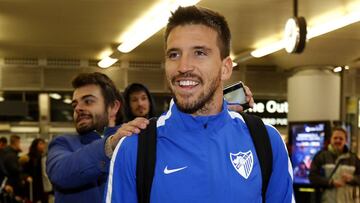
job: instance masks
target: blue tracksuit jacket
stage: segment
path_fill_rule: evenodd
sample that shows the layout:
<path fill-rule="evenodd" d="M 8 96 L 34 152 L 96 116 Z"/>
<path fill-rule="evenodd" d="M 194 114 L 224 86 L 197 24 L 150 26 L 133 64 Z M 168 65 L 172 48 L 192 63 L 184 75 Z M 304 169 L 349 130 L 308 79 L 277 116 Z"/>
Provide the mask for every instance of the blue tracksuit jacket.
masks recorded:
<path fill-rule="evenodd" d="M 107 128 L 104 133 L 104 138 L 101 138 L 99 134 L 94 131 L 86 134 L 78 135 L 71 135 L 59 136 L 52 140 L 49 146 L 47 161 L 47 172 L 55 190 L 55 203 L 99 203 L 103 201 L 105 184 L 108 174 L 110 159 L 105 155 L 104 148 L 106 138 L 116 132 L 117 127 L 112 128 Z"/>
<path fill-rule="evenodd" d="M 254 146 L 247 127 L 240 114 L 228 111 L 225 102 L 222 110 L 219 114 L 212 116 L 193 116 L 180 112 L 172 101 L 169 111 L 157 120 L 157 160 L 151 194 L 151 202 L 162 203 L 237 203 L 241 202 L 248 203 L 262 203 L 261 189 L 262 185 L 261 171 Z M 136 184 L 137 135 L 129 137 L 123 138 L 117 147 L 111 160 L 110 171 L 106 192 L 106 203 L 137 203 Z M 269 134 L 273 151 L 273 170 L 266 196 L 266 202 L 275 203 L 283 203 L 294 202 L 292 184 L 292 169 L 284 143 L 276 129 L 267 125 L 267 130 Z"/>

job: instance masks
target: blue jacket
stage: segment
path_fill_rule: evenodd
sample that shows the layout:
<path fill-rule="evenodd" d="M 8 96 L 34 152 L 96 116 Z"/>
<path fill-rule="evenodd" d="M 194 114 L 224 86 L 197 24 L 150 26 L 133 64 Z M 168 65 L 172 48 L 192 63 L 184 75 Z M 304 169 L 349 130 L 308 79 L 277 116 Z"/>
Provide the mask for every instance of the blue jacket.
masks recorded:
<path fill-rule="evenodd" d="M 151 202 L 168 203 L 197 203 L 216 203 L 221 202 L 232 203 L 245 202 L 262 203 L 261 189 L 262 185 L 261 171 L 253 142 L 246 125 L 240 114 L 228 110 L 225 103 L 220 113 L 212 116 L 193 116 L 180 112 L 176 106 L 172 103 L 168 112 L 160 117 L 157 122 L 157 160 L 151 194 Z M 136 186 L 137 135 L 123 138 L 116 148 L 111 161 L 109 176 L 106 192 L 106 203 L 137 203 Z M 271 126 L 266 125 L 273 151 L 273 169 L 266 195 L 266 203 L 285 203 L 294 202 L 292 179 L 292 169 L 284 143 L 276 129 Z"/>
<path fill-rule="evenodd" d="M 47 172 L 55 190 L 55 203 L 98 203 L 102 202 L 106 180 L 107 179 L 110 159 L 105 154 L 104 146 L 106 138 L 116 132 L 117 128 L 107 128 L 102 139 L 99 134 L 94 131 L 83 135 L 66 135 L 57 137 L 50 142 L 47 160 Z"/>

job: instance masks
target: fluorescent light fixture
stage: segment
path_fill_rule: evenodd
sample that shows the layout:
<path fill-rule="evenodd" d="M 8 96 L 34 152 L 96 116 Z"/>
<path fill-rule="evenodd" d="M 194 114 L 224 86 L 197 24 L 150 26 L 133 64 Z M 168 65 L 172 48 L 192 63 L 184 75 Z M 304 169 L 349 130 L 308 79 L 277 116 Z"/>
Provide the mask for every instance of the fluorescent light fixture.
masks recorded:
<path fill-rule="evenodd" d="M 360 11 L 355 11 L 353 12 L 348 14 L 340 17 L 331 21 L 326 22 L 309 28 L 307 35 L 307 39 L 309 39 L 325 34 L 330 32 L 344 27 L 357 22 L 360 21 Z"/>
<path fill-rule="evenodd" d="M 284 48 L 284 41 L 282 40 L 275 42 L 265 46 L 257 49 L 255 50 L 250 53 L 253 57 L 258 58 L 265 56 L 278 51 Z"/>
<path fill-rule="evenodd" d="M 4 92 L 0 91 L 0 102 L 3 102 L 5 99 L 3 95 L 3 93 Z"/>
<path fill-rule="evenodd" d="M 350 12 L 346 14 L 331 20 L 324 23 L 318 23 L 312 26 L 307 28 L 307 39 L 310 39 L 330 32 L 360 21 L 360 12 L 359 10 L 355 10 L 352 12 Z M 256 58 L 262 57 L 278 51 L 284 48 L 284 44 L 283 40 L 279 40 L 259 48 L 251 52 L 251 55 Z"/>
<path fill-rule="evenodd" d="M 98 66 L 102 68 L 107 68 L 111 66 L 119 60 L 115 58 L 111 58 L 110 56 L 106 56 L 106 57 L 102 59 L 102 60 L 98 62 Z"/>
<path fill-rule="evenodd" d="M 39 127 L 31 126 L 13 126 L 11 127 L 10 128 L 10 132 L 13 133 L 39 133 Z"/>
<path fill-rule="evenodd" d="M 61 99 L 61 95 L 57 93 L 50 93 L 49 96 L 50 97 L 53 99 L 57 100 Z"/>
<path fill-rule="evenodd" d="M 49 132 L 52 133 L 72 133 L 76 132 L 76 129 L 73 127 L 50 127 Z"/>
<path fill-rule="evenodd" d="M 63 101 L 63 102 L 67 104 L 71 104 L 72 102 L 72 100 L 69 95 L 65 95 Z"/>
<path fill-rule="evenodd" d="M 164 27 L 167 25 L 168 19 L 171 15 L 171 12 L 176 10 L 180 6 L 189 6 L 197 4 L 201 0 L 165 0 L 153 6 L 147 13 L 142 16 L 122 35 L 121 40 L 121 44 L 117 48 L 120 52 L 127 53 L 131 51 L 143 42 L 145 41 Z"/>
<path fill-rule="evenodd" d="M 340 66 L 336 67 L 333 69 L 333 72 L 337 73 L 342 71 L 342 67 Z"/>

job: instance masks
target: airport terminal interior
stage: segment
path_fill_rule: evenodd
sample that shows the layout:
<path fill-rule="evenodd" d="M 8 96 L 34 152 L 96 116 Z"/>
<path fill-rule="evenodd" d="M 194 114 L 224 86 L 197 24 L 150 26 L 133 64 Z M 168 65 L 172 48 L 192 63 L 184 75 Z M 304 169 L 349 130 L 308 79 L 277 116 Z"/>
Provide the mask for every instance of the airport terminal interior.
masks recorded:
<path fill-rule="evenodd" d="M 317 189 L 311 185 L 307 177 L 313 156 L 328 143 L 332 127 L 339 126 L 346 129 L 348 134 L 347 145 L 352 152 L 360 154 L 360 0 L 296 0 L 292 1 L 278 0 L 254 0 L 250 1 L 234 0 L 182 0 L 131 0 L 106 1 L 96 0 L 28 1 L 0 1 L 0 137 L 10 138 L 14 134 L 21 137 L 22 154 L 26 154 L 32 141 L 36 138 L 42 138 L 49 142 L 55 137 L 62 134 L 76 133 L 73 117 L 71 80 L 79 73 L 101 71 L 112 79 L 121 92 L 131 83 L 141 83 L 148 87 L 155 100 L 157 116 L 168 109 L 171 95 L 165 76 L 164 51 L 164 27 L 171 12 L 180 5 L 196 5 L 206 7 L 223 14 L 227 20 L 232 34 L 231 57 L 234 63 L 232 76 L 224 85 L 228 85 L 241 81 L 251 89 L 255 102 L 254 106 L 246 112 L 256 115 L 277 128 L 287 146 L 294 170 L 298 170 L 301 164 L 305 163 L 306 170 L 305 174 L 294 173 L 294 184 L 295 198 L 297 202 L 318 202 Z M 353 194 L 359 199 L 360 191 L 357 187 Z M 291 19 L 296 27 L 291 27 Z"/>

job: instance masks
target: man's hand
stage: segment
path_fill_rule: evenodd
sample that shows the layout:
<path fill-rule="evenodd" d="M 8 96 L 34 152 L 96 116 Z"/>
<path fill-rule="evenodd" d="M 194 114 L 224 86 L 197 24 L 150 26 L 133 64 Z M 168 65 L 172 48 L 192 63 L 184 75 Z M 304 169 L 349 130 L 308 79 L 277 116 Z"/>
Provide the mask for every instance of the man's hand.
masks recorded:
<path fill-rule="evenodd" d="M 334 187 L 338 188 L 344 186 L 345 184 L 346 183 L 342 180 L 340 179 L 336 179 L 332 181 L 332 183 L 334 186 Z"/>
<path fill-rule="evenodd" d="M 149 123 L 149 120 L 145 118 L 139 117 L 138 117 L 133 120 L 127 123 L 122 124 L 120 128 L 117 130 L 115 134 L 111 135 L 108 139 L 105 144 L 105 151 L 106 155 L 110 158 L 116 146 L 122 137 L 126 136 L 130 136 L 131 135 L 140 133 L 140 129 L 145 129 Z"/>
<path fill-rule="evenodd" d="M 9 193 L 13 193 L 13 187 L 9 185 L 5 185 L 4 189 L 5 191 L 5 192 Z"/>
<path fill-rule="evenodd" d="M 254 102 L 253 95 L 250 89 L 245 84 L 244 87 L 246 95 L 246 101 L 250 104 L 248 105 L 252 108 L 254 106 Z M 234 111 L 238 112 L 242 112 L 244 110 L 242 106 L 241 105 L 237 105 L 233 104 L 234 105 L 228 105 L 228 109 Z"/>
<path fill-rule="evenodd" d="M 352 181 L 353 179 L 353 175 L 348 173 L 343 173 L 341 177 L 343 181 L 347 183 Z"/>

